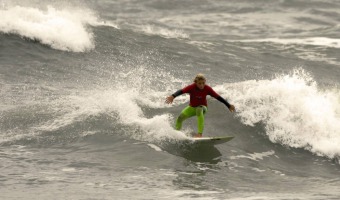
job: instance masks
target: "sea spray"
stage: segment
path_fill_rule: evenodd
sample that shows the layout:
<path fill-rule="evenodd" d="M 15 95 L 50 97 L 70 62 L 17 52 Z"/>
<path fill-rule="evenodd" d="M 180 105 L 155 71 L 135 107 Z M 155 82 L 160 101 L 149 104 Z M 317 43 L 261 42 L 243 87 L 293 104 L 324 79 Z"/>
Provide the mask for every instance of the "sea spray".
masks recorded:
<path fill-rule="evenodd" d="M 279 143 L 296 148 L 304 148 L 316 154 L 333 158 L 340 155 L 340 104 L 339 100 L 340 94 L 339 90 L 335 89 L 320 89 L 317 84 L 310 75 L 303 70 L 299 69 L 288 75 L 280 75 L 270 80 L 252 80 L 238 83 L 221 85 L 217 87 L 217 90 L 226 96 L 230 97 L 232 103 L 236 105 L 237 111 L 237 115 L 245 125 L 253 126 L 259 123 L 263 124 L 265 128 L 265 133 L 272 142 Z"/>
<path fill-rule="evenodd" d="M 141 96 L 133 90 L 128 91 L 110 90 L 103 91 L 98 91 L 84 92 L 84 94 L 75 96 L 69 96 L 66 98 L 61 99 L 57 105 L 63 105 L 65 113 L 54 119 L 44 123 L 35 129 L 42 131 L 50 131 L 57 130 L 74 123 L 78 121 L 83 121 L 87 118 L 104 114 L 109 115 L 118 120 L 114 123 L 118 123 L 124 126 L 129 126 L 131 132 L 123 133 L 134 139 L 152 142 L 161 141 L 167 138 L 176 139 L 186 138 L 184 134 L 173 129 L 172 124 L 173 118 L 167 113 L 148 118 L 145 116 L 140 106 L 137 102 L 139 98 L 146 98 Z"/>

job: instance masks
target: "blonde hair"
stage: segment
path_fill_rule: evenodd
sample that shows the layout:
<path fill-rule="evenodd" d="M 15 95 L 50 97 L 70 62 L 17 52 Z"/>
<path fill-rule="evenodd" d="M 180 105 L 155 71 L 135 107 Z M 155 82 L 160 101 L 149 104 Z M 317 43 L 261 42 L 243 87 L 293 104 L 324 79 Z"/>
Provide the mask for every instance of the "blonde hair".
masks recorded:
<path fill-rule="evenodd" d="M 200 73 L 198 74 L 197 74 L 194 80 L 195 84 L 196 83 L 201 80 L 207 81 L 206 80 L 206 79 L 204 75 Z"/>

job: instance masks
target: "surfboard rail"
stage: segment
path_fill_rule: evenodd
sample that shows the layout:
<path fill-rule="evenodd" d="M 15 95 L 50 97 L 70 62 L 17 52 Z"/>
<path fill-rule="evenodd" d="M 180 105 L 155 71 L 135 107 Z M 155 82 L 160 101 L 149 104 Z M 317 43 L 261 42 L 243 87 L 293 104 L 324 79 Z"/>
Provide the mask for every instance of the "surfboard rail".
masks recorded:
<path fill-rule="evenodd" d="M 194 143 L 207 144 L 214 144 L 212 145 L 221 144 L 227 142 L 233 139 L 235 137 L 233 136 L 221 136 L 217 137 L 206 137 L 194 138 L 190 138 L 192 139 Z"/>

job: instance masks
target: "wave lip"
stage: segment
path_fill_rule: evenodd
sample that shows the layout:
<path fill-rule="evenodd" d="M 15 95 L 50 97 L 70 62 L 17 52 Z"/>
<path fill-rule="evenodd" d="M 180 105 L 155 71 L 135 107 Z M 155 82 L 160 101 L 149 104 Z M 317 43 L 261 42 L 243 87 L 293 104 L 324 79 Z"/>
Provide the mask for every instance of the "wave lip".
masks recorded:
<path fill-rule="evenodd" d="M 90 24 L 98 24 L 97 19 L 89 10 L 58 10 L 50 6 L 45 10 L 41 10 L 36 8 L 16 6 L 4 10 L 0 10 L 0 16 L 2 16 L 0 20 L 0 32 L 7 34 L 17 34 L 23 37 L 35 40 L 59 50 L 77 52 L 83 52 L 94 48 L 93 34 L 85 27 Z"/>

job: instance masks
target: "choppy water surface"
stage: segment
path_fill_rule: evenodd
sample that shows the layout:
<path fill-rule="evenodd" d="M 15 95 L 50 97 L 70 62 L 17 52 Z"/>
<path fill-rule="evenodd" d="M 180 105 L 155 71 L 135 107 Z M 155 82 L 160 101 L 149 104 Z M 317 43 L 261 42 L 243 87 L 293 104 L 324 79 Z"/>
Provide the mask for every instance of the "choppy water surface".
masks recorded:
<path fill-rule="evenodd" d="M 339 78 L 340 74 L 339 2 L 318 0 L 308 1 L 209 1 L 132 1 L 128 0 L 82 1 L 13 1 L 1 0 L 0 8 L 0 199 L 231 199 L 244 200 L 299 199 L 304 200 L 339 199 L 340 112 Z M 195 119 L 186 120 L 183 132 L 175 131 L 173 127 L 175 118 L 188 103 L 188 96 L 179 96 L 171 106 L 164 104 L 165 97 L 191 82 L 198 72 L 205 73 L 210 86 L 236 106 L 237 112 L 231 115 L 222 103 L 210 98 L 204 136 L 232 135 L 236 138 L 225 144 L 214 146 L 193 146 L 183 141 L 188 133 L 195 131 L 196 125 Z"/>

